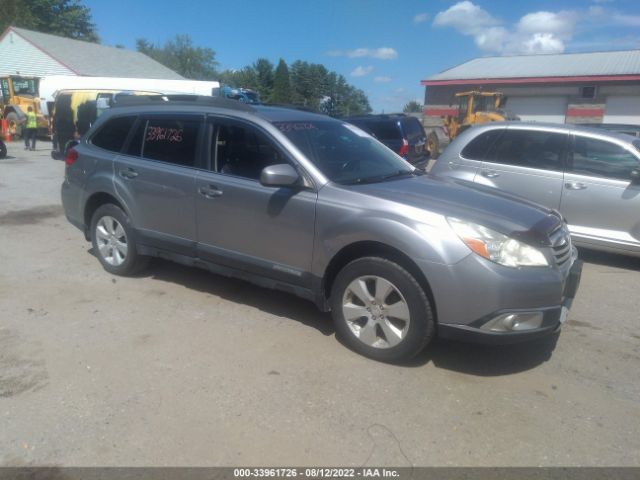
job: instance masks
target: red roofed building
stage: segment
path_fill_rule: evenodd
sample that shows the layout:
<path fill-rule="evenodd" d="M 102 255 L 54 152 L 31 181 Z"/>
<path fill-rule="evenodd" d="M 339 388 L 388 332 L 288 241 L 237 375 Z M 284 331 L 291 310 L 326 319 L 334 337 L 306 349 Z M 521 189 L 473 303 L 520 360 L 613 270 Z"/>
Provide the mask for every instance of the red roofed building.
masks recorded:
<path fill-rule="evenodd" d="M 514 56 L 477 58 L 422 80 L 422 85 L 426 86 L 425 99 L 425 125 L 438 125 L 442 115 L 455 114 L 457 110 L 454 93 L 472 90 L 499 91 L 506 96 L 505 108 L 519 116 L 522 120 L 567 123 L 611 123 L 640 124 L 640 50 L 627 51 Z"/>

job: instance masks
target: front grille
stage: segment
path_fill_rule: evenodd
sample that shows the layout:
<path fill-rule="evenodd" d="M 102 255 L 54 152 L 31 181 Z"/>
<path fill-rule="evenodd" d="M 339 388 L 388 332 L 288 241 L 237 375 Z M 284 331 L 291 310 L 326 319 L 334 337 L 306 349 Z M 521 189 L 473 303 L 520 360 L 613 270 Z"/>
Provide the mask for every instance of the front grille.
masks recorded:
<path fill-rule="evenodd" d="M 561 266 L 568 262 L 571 258 L 572 248 L 571 238 L 568 229 L 566 225 L 562 225 L 552 232 L 550 236 L 551 248 L 557 265 Z"/>

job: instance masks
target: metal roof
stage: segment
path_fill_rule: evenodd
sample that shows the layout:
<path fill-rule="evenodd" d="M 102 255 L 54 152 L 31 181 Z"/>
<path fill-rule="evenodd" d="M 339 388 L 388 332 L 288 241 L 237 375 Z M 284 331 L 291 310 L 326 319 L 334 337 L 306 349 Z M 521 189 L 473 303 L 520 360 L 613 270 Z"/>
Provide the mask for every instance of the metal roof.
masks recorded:
<path fill-rule="evenodd" d="M 79 75 L 86 76 L 172 79 L 185 79 L 182 76 L 140 52 L 123 49 L 27 30 L 22 28 L 10 27 L 10 29 L 59 62 Z"/>
<path fill-rule="evenodd" d="M 623 51 L 532 55 L 492 57 L 477 58 L 429 77 L 426 81 L 435 81 L 476 79 L 556 77 L 588 77 L 603 76 L 636 75 L 640 74 L 640 50 Z"/>

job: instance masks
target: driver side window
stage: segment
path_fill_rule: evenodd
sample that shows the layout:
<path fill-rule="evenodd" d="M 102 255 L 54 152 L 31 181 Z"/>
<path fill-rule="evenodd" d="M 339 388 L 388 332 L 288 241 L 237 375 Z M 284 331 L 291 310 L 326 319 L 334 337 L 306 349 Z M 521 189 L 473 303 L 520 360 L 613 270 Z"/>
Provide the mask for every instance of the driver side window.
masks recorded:
<path fill-rule="evenodd" d="M 261 172 L 265 167 L 288 162 L 268 137 L 258 130 L 246 124 L 231 122 L 215 124 L 213 132 L 211 150 L 211 169 L 216 172 L 255 180 L 259 180 Z"/>

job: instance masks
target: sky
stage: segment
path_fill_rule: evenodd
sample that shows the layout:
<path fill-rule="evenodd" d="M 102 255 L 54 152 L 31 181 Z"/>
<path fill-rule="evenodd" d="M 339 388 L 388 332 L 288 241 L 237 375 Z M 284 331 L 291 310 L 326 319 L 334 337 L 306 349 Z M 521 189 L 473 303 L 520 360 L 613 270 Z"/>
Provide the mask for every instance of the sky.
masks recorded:
<path fill-rule="evenodd" d="M 429 0 L 226 0 L 84 0 L 90 9 L 102 43 L 134 49 L 136 39 L 143 38 L 160 45 L 179 34 L 189 34 L 195 45 L 214 49 L 220 69 L 239 69 L 262 57 L 276 64 L 281 57 L 289 64 L 296 60 L 320 63 L 344 76 L 347 81 L 367 94 L 374 112 L 399 112 L 410 99 L 423 103 L 424 90 L 419 81 L 473 58 L 484 56 L 640 49 L 640 0 L 470 0 L 461 1 Z"/>

